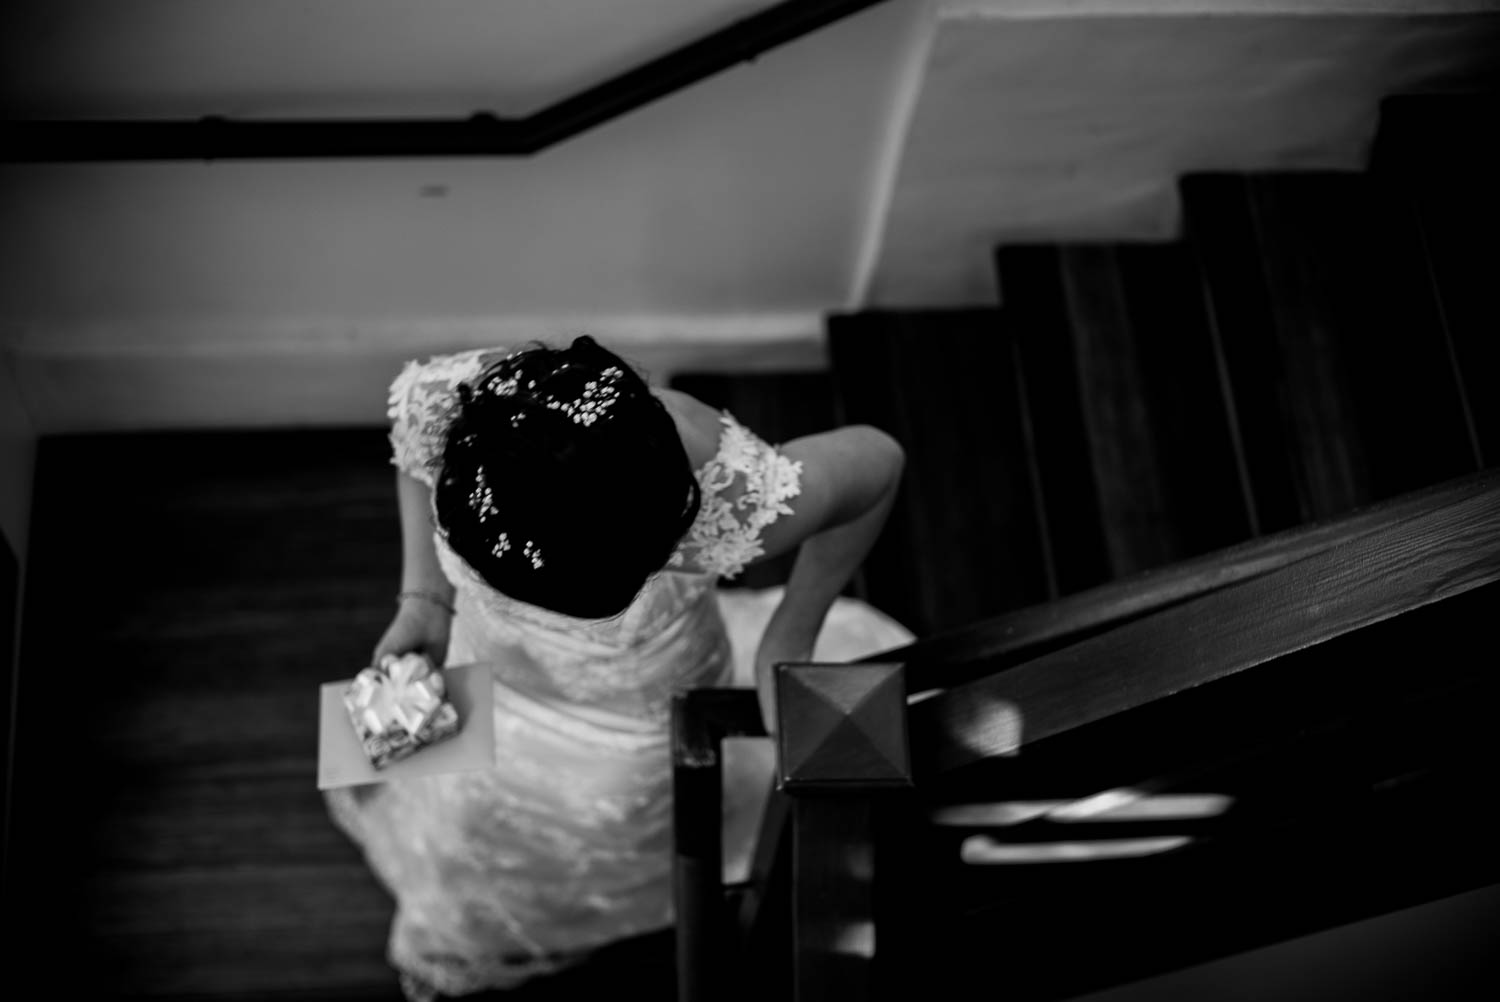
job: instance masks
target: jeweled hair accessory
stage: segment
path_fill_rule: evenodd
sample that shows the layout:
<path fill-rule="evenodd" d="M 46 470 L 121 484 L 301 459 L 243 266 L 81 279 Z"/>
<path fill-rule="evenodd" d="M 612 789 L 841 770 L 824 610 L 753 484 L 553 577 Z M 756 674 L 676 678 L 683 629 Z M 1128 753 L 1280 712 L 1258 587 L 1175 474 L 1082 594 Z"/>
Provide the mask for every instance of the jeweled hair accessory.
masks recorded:
<path fill-rule="evenodd" d="M 468 397 L 487 396 L 497 398 L 513 397 L 523 392 L 547 410 L 563 413 L 574 424 L 588 429 L 609 416 L 622 397 L 621 385 L 626 372 L 618 365 L 608 365 L 583 383 L 581 391 L 566 396 L 550 389 L 570 370 L 584 370 L 573 362 L 564 362 L 547 374 L 546 384 L 539 393 L 536 378 L 526 372 L 530 352 L 521 351 L 508 354 L 481 373 Z M 468 495 L 468 505 L 482 526 L 500 516 L 485 465 L 480 463 L 474 466 L 473 483 Z M 521 544 L 520 558 L 535 571 L 546 565 L 540 544 L 528 539 Z M 513 548 L 508 532 L 499 532 L 490 547 L 490 553 L 497 560 L 504 558 Z M 526 410 L 517 409 L 509 417 L 510 427 L 518 430 L 526 417 Z M 466 443 L 473 445 L 474 435 L 470 433 L 465 436 Z M 690 489 L 690 502 L 695 498 Z"/>
<path fill-rule="evenodd" d="M 563 413 L 578 425 L 589 427 L 609 415 L 622 396 L 620 385 L 626 376 L 624 370 L 616 365 L 607 366 L 593 378 L 585 381 L 580 391 L 566 396 L 545 387 L 537 393 L 537 379 L 528 377 L 525 371 L 526 352 L 516 352 L 494 363 L 477 381 L 475 395 L 483 394 L 495 397 L 513 397 L 524 388 L 546 409 Z M 548 375 L 558 377 L 580 367 L 570 362 L 565 362 Z M 517 411 L 510 419 L 511 427 L 518 427 L 525 416 L 524 411 Z M 554 378 L 548 382 L 561 381 Z"/>
<path fill-rule="evenodd" d="M 565 350 L 539 346 L 502 357 L 458 387 L 459 405 L 448 433 L 433 499 L 433 515 L 440 535 L 487 583 L 510 598 L 591 620 L 619 613 L 650 574 L 660 570 L 698 512 L 701 492 L 670 413 L 645 382 L 617 356 L 583 336 Z"/>

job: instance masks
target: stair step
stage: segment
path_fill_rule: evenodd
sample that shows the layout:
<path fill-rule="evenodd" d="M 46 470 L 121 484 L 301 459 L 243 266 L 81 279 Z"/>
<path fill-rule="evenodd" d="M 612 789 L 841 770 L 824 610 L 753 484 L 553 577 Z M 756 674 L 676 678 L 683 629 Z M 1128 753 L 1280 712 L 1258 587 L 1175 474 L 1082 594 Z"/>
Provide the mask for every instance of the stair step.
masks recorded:
<path fill-rule="evenodd" d="M 1016 331 L 1060 594 L 1067 594 L 1119 577 L 1186 559 L 1249 538 L 1252 528 L 1214 346 L 1193 261 L 1183 247 L 1172 244 L 1073 244 L 999 247 L 995 258 L 1006 318 Z"/>
<path fill-rule="evenodd" d="M 1460 377 L 1479 466 L 1500 464 L 1500 296 L 1495 295 L 1495 277 L 1500 274 L 1500 185 L 1500 152 L 1493 138 L 1500 120 L 1500 94 L 1398 96 L 1384 102 L 1370 169 L 1406 198 L 1442 308 L 1442 319 Z"/>
<path fill-rule="evenodd" d="M 1047 574 L 1032 485 L 1031 463 L 1021 411 L 1012 342 L 994 309 L 960 309 L 939 311 L 873 312 L 831 316 L 828 328 L 832 369 L 846 423 L 871 423 L 900 440 L 907 453 L 906 475 L 886 530 L 865 564 L 869 599 L 920 634 L 954 627 L 1047 598 Z"/>
<path fill-rule="evenodd" d="M 1049 561 L 1049 599 L 1074 593 L 1112 579 L 1112 571 L 1097 478 L 1090 456 L 1076 349 L 1070 324 L 1068 299 L 1057 246 L 1004 246 L 996 251 L 996 266 L 1007 327 L 1013 332 L 1018 369 L 1025 392 L 1024 417 L 1033 455 L 1036 489 Z"/>
<path fill-rule="evenodd" d="M 1472 178 L 1493 182 L 1500 168 L 1500 152 L 1494 142 L 1495 129 L 1500 123 L 1500 92 L 1492 90 L 1463 93 L 1401 94 L 1389 96 L 1381 102 L 1379 124 L 1371 156 L 1371 170 L 1382 173 L 1406 174 L 1433 179 Z"/>
<path fill-rule="evenodd" d="M 1276 174 L 1201 174 L 1184 177 L 1181 187 L 1190 243 L 1202 264 L 1215 325 L 1222 348 L 1260 530 L 1273 531 L 1341 514 L 1359 506 L 1471 472 L 1477 466 L 1435 296 L 1409 216 L 1381 183 L 1366 175 L 1338 171 Z"/>
<path fill-rule="evenodd" d="M 709 406 L 728 411 L 763 438 L 772 443 L 782 443 L 798 437 L 825 431 L 838 423 L 833 379 L 827 371 L 799 371 L 782 373 L 753 372 L 733 375 L 717 373 L 682 373 L 671 377 L 670 386 L 695 397 Z"/>

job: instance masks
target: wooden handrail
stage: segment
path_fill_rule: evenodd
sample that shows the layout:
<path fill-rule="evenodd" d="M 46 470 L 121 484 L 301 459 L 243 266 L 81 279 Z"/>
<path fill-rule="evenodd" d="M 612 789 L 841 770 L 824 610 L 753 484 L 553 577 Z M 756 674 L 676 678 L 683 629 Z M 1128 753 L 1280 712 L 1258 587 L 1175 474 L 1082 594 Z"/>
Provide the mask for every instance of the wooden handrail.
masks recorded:
<path fill-rule="evenodd" d="M 1050 652 L 940 693 L 909 707 L 910 747 L 917 781 L 988 758 L 1327 641 L 1386 619 L 1500 580 L 1500 471 L 1491 470 L 1392 500 L 1328 522 L 1284 533 L 1041 607 L 1024 610 L 866 660 L 905 664 L 912 690 L 941 678 L 943 654 L 992 664 L 1052 646 Z M 719 817 L 718 741 L 731 734 L 762 734 L 754 694 L 748 690 L 697 690 L 674 702 L 678 791 L 679 960 L 684 1000 L 719 997 L 710 972 L 721 970 L 730 921 L 723 903 Z M 778 791 L 768 804 L 755 851 L 751 884 L 740 903 L 740 929 L 760 921 L 761 887 L 768 879 L 792 813 L 790 798 Z"/>
<path fill-rule="evenodd" d="M 918 778 L 954 769 L 1152 702 L 1500 579 L 1500 472 L 1488 471 L 1420 495 L 1423 503 L 1394 506 L 1401 516 L 1353 520 L 1358 529 L 1304 557 L 1004 671 L 941 693 L 911 707 L 912 746 Z"/>
<path fill-rule="evenodd" d="M 1498 470 L 1490 470 L 1413 492 L 1330 519 L 1267 536 L 1160 569 L 1145 572 L 1046 603 L 1012 611 L 864 658 L 865 663 L 900 662 L 908 664 L 912 691 L 947 687 L 1018 664 L 1145 616 L 1276 571 L 1361 535 L 1398 525 L 1422 512 L 1492 490 Z"/>
<path fill-rule="evenodd" d="M 0 163 L 168 160 L 528 156 L 743 62 L 752 61 L 765 52 L 886 0 L 787 0 L 522 118 L 502 118 L 483 111 L 466 118 L 426 120 L 334 120 L 244 121 L 213 116 L 189 121 L 23 121 L 0 125 Z"/>

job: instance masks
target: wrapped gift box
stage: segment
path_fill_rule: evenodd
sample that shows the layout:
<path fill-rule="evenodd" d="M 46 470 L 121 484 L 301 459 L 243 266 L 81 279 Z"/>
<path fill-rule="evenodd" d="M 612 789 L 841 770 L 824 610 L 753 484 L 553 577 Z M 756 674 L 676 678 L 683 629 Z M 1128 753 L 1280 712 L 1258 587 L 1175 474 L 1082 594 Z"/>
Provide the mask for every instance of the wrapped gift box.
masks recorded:
<path fill-rule="evenodd" d="M 386 656 L 379 665 L 364 669 L 353 679 L 344 693 L 344 703 L 365 754 L 375 768 L 380 769 L 409 756 L 420 749 L 452 737 L 459 730 L 459 718 L 454 706 L 446 698 L 445 678 L 420 654 L 408 654 L 400 657 Z"/>
<path fill-rule="evenodd" d="M 317 785 L 322 790 L 377 784 L 494 768 L 493 700 L 494 688 L 491 665 L 484 663 L 449 665 L 434 673 L 441 680 L 446 700 L 455 710 L 458 723 L 457 734 L 422 748 L 422 753 L 397 760 L 384 757 L 385 767 L 376 768 L 361 743 L 360 727 L 344 701 L 355 685 L 351 678 L 319 684 L 318 764 Z"/>

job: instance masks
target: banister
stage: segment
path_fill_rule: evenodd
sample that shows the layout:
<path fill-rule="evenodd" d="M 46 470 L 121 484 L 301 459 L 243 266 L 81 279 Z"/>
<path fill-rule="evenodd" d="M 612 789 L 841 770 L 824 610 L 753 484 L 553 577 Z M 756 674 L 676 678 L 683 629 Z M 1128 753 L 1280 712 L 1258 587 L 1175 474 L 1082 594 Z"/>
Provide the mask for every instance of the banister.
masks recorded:
<path fill-rule="evenodd" d="M 1151 570 L 1043 604 L 1018 609 L 864 658 L 865 663 L 896 661 L 908 664 L 912 691 L 956 685 L 1039 656 L 1142 617 L 1276 571 L 1358 536 L 1396 525 L 1422 512 L 1491 491 L 1498 471 L 1491 469 L 1376 503 L 1347 514 L 1256 539 L 1163 568 Z"/>
<path fill-rule="evenodd" d="M 0 163 L 172 160 L 516 156 L 529 156 L 651 102 L 886 0 L 787 0 L 521 118 L 504 118 L 483 111 L 464 118 L 246 121 L 213 116 L 183 121 L 60 120 L 6 122 L 1 128 Z"/>
<path fill-rule="evenodd" d="M 777 696 L 782 726 L 777 735 L 778 792 L 768 804 L 759 834 L 752 880 L 765 882 L 784 829 L 790 827 L 796 837 L 792 864 L 803 872 L 823 873 L 829 852 L 839 853 L 843 838 L 859 832 L 869 836 L 870 808 L 880 791 L 910 787 L 904 720 L 905 690 L 902 666 L 777 665 Z M 735 988 L 725 978 L 733 937 L 722 874 L 722 740 L 735 736 L 757 737 L 766 735 L 754 689 L 690 689 L 672 698 L 674 886 L 678 956 L 678 997 L 687 1002 L 728 998 Z M 796 901 L 795 920 L 804 937 L 814 935 L 824 948 L 798 954 L 798 998 L 810 997 L 808 985 L 847 967 L 849 958 L 831 956 L 842 923 L 862 889 L 868 906 L 869 881 L 856 875 Z M 856 755 L 839 742 L 846 733 L 864 734 L 871 744 Z M 853 733 L 841 730 L 844 723 L 856 724 Z"/>
<path fill-rule="evenodd" d="M 884 869 L 877 840 L 877 807 L 892 794 L 909 789 L 912 783 L 906 723 L 905 667 L 899 664 L 779 664 L 775 673 L 778 727 L 776 760 L 778 788 L 791 799 L 792 858 L 793 998 L 798 1002 L 837 998 L 857 1002 L 876 997 L 876 872 Z"/>
<path fill-rule="evenodd" d="M 939 653 L 1018 659 L 1051 643 L 1052 650 L 909 706 L 907 711 L 913 772 L 918 781 L 1011 749 L 984 746 L 999 707 L 1018 709 L 1018 743 L 1035 742 L 1315 645 L 1394 616 L 1500 582 L 1500 470 L 1489 470 L 1363 509 L 1346 516 L 1228 549 L 1170 569 L 1083 593 L 1048 607 L 1026 610 L 864 660 L 905 664 L 911 690 L 923 688 L 933 680 Z M 739 703 L 736 713 L 759 720 L 752 693 L 747 690 L 704 690 L 702 736 L 682 744 L 685 756 L 716 767 L 717 734 L 752 733 L 717 708 Z M 782 791 L 774 796 L 760 830 L 752 881 L 766 882 L 778 843 L 791 831 L 798 800 Z M 723 957 L 728 914 L 718 910 L 699 930 L 679 928 L 679 941 L 695 948 L 678 963 Z M 712 857 L 694 871 L 722 902 L 721 849 L 715 840 Z M 757 886 L 741 899 L 740 928 L 762 920 Z M 684 999 L 719 998 L 701 977 Z M 691 942 L 705 928 L 720 938 L 713 944 Z M 816 803 L 801 809 L 816 821 Z"/>
<path fill-rule="evenodd" d="M 939 773 L 1016 749 L 1017 741 L 1032 742 L 1126 711 L 1484 585 L 1500 580 L 1500 471 L 1491 470 L 1423 494 L 1427 504 L 1400 508 L 1403 514 L 1279 568 L 1166 609 L 1010 669 L 946 691 L 911 707 L 912 744 L 918 776 Z M 1005 728 L 995 724 L 1003 714 L 1014 718 Z"/>

